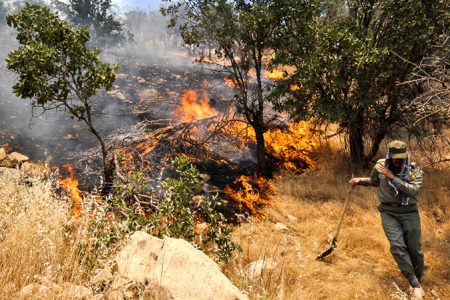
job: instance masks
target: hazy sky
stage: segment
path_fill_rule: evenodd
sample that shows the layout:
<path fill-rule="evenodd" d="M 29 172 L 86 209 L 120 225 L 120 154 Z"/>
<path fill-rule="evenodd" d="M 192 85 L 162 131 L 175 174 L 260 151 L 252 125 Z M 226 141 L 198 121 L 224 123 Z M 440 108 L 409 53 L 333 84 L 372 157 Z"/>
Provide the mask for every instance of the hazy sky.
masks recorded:
<path fill-rule="evenodd" d="M 131 9 L 132 8 L 140 8 L 144 10 L 151 9 L 155 9 L 159 8 L 159 7 L 162 2 L 161 0 L 113 0 L 113 4 L 114 3 L 121 7 L 126 9 L 127 8 Z"/>

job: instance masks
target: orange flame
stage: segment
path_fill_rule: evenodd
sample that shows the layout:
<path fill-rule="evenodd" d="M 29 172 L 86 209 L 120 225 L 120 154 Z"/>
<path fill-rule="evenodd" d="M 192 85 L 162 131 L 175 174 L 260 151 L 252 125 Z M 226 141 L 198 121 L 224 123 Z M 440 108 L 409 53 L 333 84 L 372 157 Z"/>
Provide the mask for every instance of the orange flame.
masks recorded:
<path fill-rule="evenodd" d="M 250 176 L 243 175 L 234 181 L 235 184 L 242 186 L 243 187 L 236 191 L 228 186 L 225 187 L 225 191 L 228 196 L 233 199 L 236 204 L 241 205 L 250 213 L 260 217 L 264 217 L 265 213 L 260 209 L 265 205 L 271 205 L 273 201 L 273 197 L 276 191 L 276 188 L 274 184 L 265 178 L 256 175 Z"/>
<path fill-rule="evenodd" d="M 224 77 L 224 81 L 226 85 L 230 88 L 232 88 L 236 87 L 236 81 L 232 78 Z"/>
<path fill-rule="evenodd" d="M 74 170 L 72 165 L 68 163 L 63 166 L 69 172 L 70 176 L 70 177 L 63 179 L 58 181 L 58 183 L 64 187 L 70 195 L 71 197 L 72 204 L 73 206 L 71 211 L 72 215 L 79 216 L 82 210 L 82 199 L 80 195 L 80 192 L 78 188 L 78 184 L 79 184 L 78 180 L 74 178 L 75 176 Z"/>
<path fill-rule="evenodd" d="M 183 95 L 179 106 L 173 115 L 174 118 L 187 122 L 206 118 L 211 117 L 217 114 L 217 111 L 210 106 L 209 98 L 205 92 L 203 96 L 203 99 L 199 100 L 197 92 L 189 89 L 185 90 Z"/>
<path fill-rule="evenodd" d="M 275 69 L 270 72 L 264 72 L 264 77 L 265 77 L 271 80 L 281 80 L 286 79 L 285 73 L 281 70 L 277 70 Z"/>

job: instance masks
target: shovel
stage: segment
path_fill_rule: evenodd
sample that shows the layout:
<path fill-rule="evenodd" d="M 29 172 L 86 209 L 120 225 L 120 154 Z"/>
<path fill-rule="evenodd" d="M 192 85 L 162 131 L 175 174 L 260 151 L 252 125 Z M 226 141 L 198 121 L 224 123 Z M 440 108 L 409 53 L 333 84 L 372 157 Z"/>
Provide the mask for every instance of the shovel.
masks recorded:
<path fill-rule="evenodd" d="M 346 199 L 342 213 L 340 217 L 339 223 L 335 234 L 332 240 L 330 247 L 325 251 L 321 254 L 316 257 L 316 260 L 322 260 L 327 256 L 333 252 L 333 251 L 337 246 L 337 241 L 341 226 L 343 222 L 343 220 L 349 201 L 351 197 L 351 194 L 354 188 L 353 184 L 350 189 L 348 194 L 348 198 Z"/>

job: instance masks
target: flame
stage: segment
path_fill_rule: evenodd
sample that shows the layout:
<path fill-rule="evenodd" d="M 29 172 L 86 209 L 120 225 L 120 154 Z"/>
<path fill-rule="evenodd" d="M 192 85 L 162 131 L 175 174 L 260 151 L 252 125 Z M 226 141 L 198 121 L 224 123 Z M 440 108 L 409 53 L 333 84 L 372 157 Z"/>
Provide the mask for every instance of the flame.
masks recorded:
<path fill-rule="evenodd" d="M 264 77 L 271 80 L 281 80 L 286 79 L 286 77 L 284 71 L 275 69 L 270 72 L 264 72 Z"/>
<path fill-rule="evenodd" d="M 181 101 L 179 106 L 173 115 L 174 118 L 187 122 L 206 118 L 211 117 L 217 114 L 217 111 L 213 108 L 210 105 L 209 99 L 206 93 L 203 94 L 203 99 L 199 100 L 197 92 L 189 89 L 184 91 Z"/>
<path fill-rule="evenodd" d="M 224 81 L 226 85 L 230 88 L 233 88 L 237 86 L 235 85 L 237 85 L 235 80 L 232 78 L 224 77 Z"/>
<path fill-rule="evenodd" d="M 228 196 L 229 197 L 234 200 L 235 204 L 242 205 L 247 212 L 260 217 L 264 217 L 265 213 L 261 209 L 264 205 L 272 205 L 276 189 L 275 185 L 264 177 L 255 175 L 251 176 L 247 176 L 243 175 L 234 181 L 234 184 L 240 186 L 239 190 L 234 190 L 229 186 L 225 186 L 225 191 Z"/>
<path fill-rule="evenodd" d="M 264 134 L 267 151 L 277 158 L 276 164 L 282 169 L 297 173 L 302 173 L 314 166 L 314 161 L 311 159 L 310 154 L 317 146 L 317 144 L 312 137 L 311 132 L 311 125 L 307 122 L 290 123 L 287 129 L 278 129 L 270 130 Z"/>
<path fill-rule="evenodd" d="M 69 172 L 70 176 L 70 177 L 64 179 L 58 180 L 58 183 L 64 187 L 70 195 L 71 196 L 72 206 L 73 206 L 71 211 L 72 215 L 79 216 L 83 208 L 82 207 L 82 199 L 80 195 L 80 192 L 78 188 L 79 183 L 77 179 L 73 178 L 75 177 L 74 167 L 70 164 L 68 163 L 63 166 Z"/>
<path fill-rule="evenodd" d="M 311 130 L 311 125 L 307 122 L 299 122 L 297 123 L 290 123 L 287 128 L 281 129 L 272 129 L 267 131 L 264 135 L 266 151 L 276 158 L 276 164 L 280 169 L 287 170 L 294 173 L 302 173 L 314 166 L 314 162 L 310 157 L 310 153 L 318 146 L 312 137 Z M 227 126 L 226 131 L 232 136 L 237 138 L 242 145 L 249 143 L 254 143 L 256 139 L 254 129 L 250 126 L 242 122 L 235 122 Z"/>
<path fill-rule="evenodd" d="M 175 56 L 187 59 L 189 58 L 189 54 L 187 52 L 181 51 L 171 51 L 167 53 L 170 55 Z"/>
<path fill-rule="evenodd" d="M 296 84 L 291 84 L 289 88 L 291 92 L 295 92 L 295 91 L 299 90 L 299 86 Z"/>

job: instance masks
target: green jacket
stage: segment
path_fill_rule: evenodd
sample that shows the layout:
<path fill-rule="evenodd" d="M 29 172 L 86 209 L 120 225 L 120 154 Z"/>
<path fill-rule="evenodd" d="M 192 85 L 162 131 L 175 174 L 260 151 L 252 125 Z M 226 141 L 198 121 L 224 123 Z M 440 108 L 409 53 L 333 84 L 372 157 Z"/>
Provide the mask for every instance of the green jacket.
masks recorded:
<path fill-rule="evenodd" d="M 379 187 L 378 191 L 378 195 L 380 202 L 387 203 L 395 203 L 400 205 L 402 200 L 400 193 L 396 196 L 393 188 L 388 184 L 388 180 L 384 175 L 379 173 L 377 167 L 379 165 L 385 165 L 385 159 L 379 159 L 375 165 L 370 176 L 366 178 L 359 178 L 359 185 Z M 411 180 L 408 182 L 396 177 L 391 181 L 400 192 L 405 194 L 409 197 L 409 204 L 417 204 L 417 197 L 422 184 L 423 177 L 423 173 L 420 167 L 415 162 L 411 162 Z"/>

